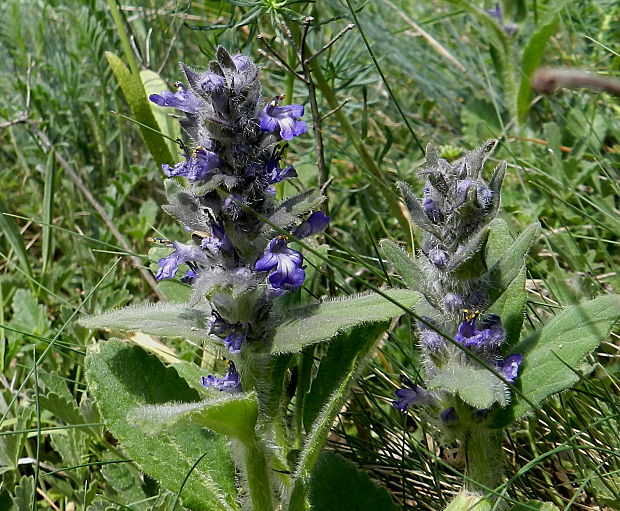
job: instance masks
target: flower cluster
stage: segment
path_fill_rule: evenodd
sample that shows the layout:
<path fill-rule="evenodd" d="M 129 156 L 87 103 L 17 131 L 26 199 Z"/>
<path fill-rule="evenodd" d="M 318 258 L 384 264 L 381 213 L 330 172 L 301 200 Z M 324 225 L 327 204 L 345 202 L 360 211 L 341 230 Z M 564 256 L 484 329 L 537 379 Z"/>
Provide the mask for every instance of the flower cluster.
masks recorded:
<path fill-rule="evenodd" d="M 330 219 L 321 212 L 310 213 L 321 201 L 317 196 L 306 193 L 279 202 L 275 199 L 273 185 L 297 175 L 293 165 L 282 166 L 286 142 L 306 132 L 306 123 L 300 119 L 304 113 L 303 105 L 281 105 L 282 95 L 263 101 L 258 67 L 245 55 L 231 55 L 220 46 L 208 71 L 199 72 L 181 63 L 187 83 L 175 82 L 176 92 L 166 91 L 150 96 L 150 100 L 159 106 L 177 109 L 184 117 L 179 121 L 192 142 L 187 146 L 182 144 L 182 161 L 173 165 L 163 165 L 162 170 L 168 178 L 166 189 L 169 204 L 163 208 L 179 221 L 192 236 L 188 243 L 173 242 L 168 244 L 174 251 L 159 260 L 157 279 L 175 278 L 183 268 L 182 281 L 194 285 L 193 303 L 206 299 L 213 312 L 209 330 L 212 339 L 233 353 L 239 353 L 245 345 L 268 338 L 268 326 L 271 304 L 276 297 L 302 286 L 305 278 L 302 254 L 287 245 L 294 238 L 304 238 L 324 230 Z M 204 380 L 205 385 L 223 389 L 236 388 L 234 365 L 224 381 L 211 376 Z"/>
<path fill-rule="evenodd" d="M 490 369 L 500 376 L 486 379 L 493 388 L 490 394 L 498 397 L 488 404 L 506 405 L 509 394 L 509 385 L 517 380 L 522 359 L 521 354 L 508 354 L 505 340 L 506 336 L 500 316 L 493 314 L 480 314 L 479 310 L 485 310 L 491 303 L 490 276 L 486 267 L 484 252 L 491 221 L 497 215 L 505 164 L 498 165 L 488 182 L 482 178 L 483 165 L 497 142 L 491 141 L 452 163 L 438 157 L 437 149 L 430 145 L 427 150 L 427 165 L 420 173 L 426 178 L 421 201 L 405 183 L 399 185 L 412 219 L 425 233 L 420 255 L 413 264 L 423 277 L 419 289 L 421 297 L 417 310 L 421 317 L 418 326 L 420 344 L 426 379 L 433 391 L 428 391 L 406 380 L 406 387 L 398 390 L 393 405 L 400 410 L 405 410 L 411 405 L 422 405 L 433 411 L 440 424 L 451 425 L 457 422 L 458 416 L 453 404 L 461 386 L 470 384 L 462 375 Z"/>

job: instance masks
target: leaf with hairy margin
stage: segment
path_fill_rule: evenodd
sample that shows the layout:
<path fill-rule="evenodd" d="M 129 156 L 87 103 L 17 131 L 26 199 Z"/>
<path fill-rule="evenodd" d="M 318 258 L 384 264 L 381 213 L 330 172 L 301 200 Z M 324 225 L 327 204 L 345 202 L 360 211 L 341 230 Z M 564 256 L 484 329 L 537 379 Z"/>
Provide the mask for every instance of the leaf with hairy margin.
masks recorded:
<path fill-rule="evenodd" d="M 485 248 L 485 260 L 488 268 L 492 268 L 507 252 L 513 243 L 514 239 L 510 232 L 508 225 L 504 219 L 500 218 L 494 218 L 489 224 L 489 234 Z"/>
<path fill-rule="evenodd" d="M 494 218 L 499 210 L 501 195 L 501 189 L 506 169 L 507 164 L 504 160 L 495 168 L 488 186 L 492 191 L 491 206 L 487 214 L 489 218 Z"/>
<path fill-rule="evenodd" d="M 432 234 L 439 239 L 443 239 L 441 233 L 430 220 L 424 211 L 418 199 L 414 194 L 408 184 L 404 182 L 398 182 L 397 186 L 402 195 L 410 215 L 411 219 L 416 226 Z"/>
<path fill-rule="evenodd" d="M 164 182 L 165 190 L 168 203 L 162 206 L 163 210 L 178 221 L 182 225 L 186 226 L 195 231 L 208 231 L 210 227 L 211 221 L 204 207 L 200 203 L 198 198 L 193 192 L 182 185 L 175 179 L 166 179 Z"/>
<path fill-rule="evenodd" d="M 522 354 L 523 362 L 516 384 L 521 393 L 515 393 L 514 401 L 508 409 L 495 412 L 491 418 L 492 427 L 502 428 L 521 417 L 534 406 L 538 405 L 547 397 L 570 387 L 578 381 L 579 377 L 575 370 L 580 360 L 606 339 L 612 326 L 620 319 L 620 295 L 603 295 L 589 301 L 569 307 L 553 318 L 539 330 L 514 347 L 513 352 Z"/>
<path fill-rule="evenodd" d="M 260 229 L 260 233 L 267 233 L 273 230 L 273 225 L 283 228 L 290 225 L 299 220 L 301 216 L 315 208 L 325 199 L 312 190 L 284 199 L 275 207 L 275 212 L 270 215 L 268 219 L 269 222 L 263 224 Z"/>
<path fill-rule="evenodd" d="M 488 228 L 482 228 L 476 235 L 463 245 L 453 257 L 446 268 L 457 280 L 478 278 L 486 269 L 486 265 L 483 254 L 483 250 L 486 243 L 489 232 Z"/>
<path fill-rule="evenodd" d="M 231 459 L 227 440 L 196 424 L 177 424 L 152 436 L 145 435 L 127 419 L 129 411 L 137 407 L 167 403 L 173 401 L 180 403 L 191 403 L 199 400 L 199 394 L 188 386 L 173 368 L 167 368 L 154 355 L 149 355 L 137 346 L 129 346 L 119 341 L 112 340 L 98 343 L 88 349 L 85 364 L 88 387 L 95 397 L 102 417 L 111 432 L 120 442 L 126 452 L 143 470 L 170 491 L 177 492 L 188 475 L 181 496 L 184 504 L 196 511 L 238 511 L 236 499 L 235 470 Z M 201 461 L 194 469 L 194 464 L 204 455 Z"/>
<path fill-rule="evenodd" d="M 501 317 L 502 325 L 506 333 L 505 340 L 502 344 L 502 350 L 505 355 L 510 349 L 519 339 L 524 317 L 524 311 L 527 300 L 527 292 L 525 288 L 526 276 L 526 270 L 523 265 L 521 270 L 508 286 L 485 311 L 485 314 L 496 314 Z"/>
<path fill-rule="evenodd" d="M 402 307 L 375 293 L 367 294 L 341 300 L 334 300 L 299 308 L 288 311 L 285 321 L 277 327 L 271 349 L 271 353 L 300 352 L 304 346 L 330 340 L 343 333 L 349 332 L 356 327 L 368 323 L 387 322 L 393 318 L 405 313 L 405 309 L 411 309 L 418 300 L 418 294 L 409 290 L 390 289 L 383 292 L 399 303 Z"/>
<path fill-rule="evenodd" d="M 402 248 L 395 243 L 388 239 L 381 239 L 380 245 L 383 256 L 389 261 L 408 287 L 412 290 L 417 291 L 424 292 L 425 288 L 424 283 L 425 281 L 424 276 L 415 259 Z"/>
<path fill-rule="evenodd" d="M 457 363 L 451 363 L 444 367 L 440 371 L 427 381 L 428 388 L 432 390 L 443 390 L 459 396 L 464 401 L 475 408 L 482 409 L 490 408 L 495 402 L 504 407 L 508 402 L 510 394 L 507 385 L 486 368 L 481 365 L 471 366 L 463 366 Z"/>
<path fill-rule="evenodd" d="M 201 342 L 208 338 L 208 321 L 211 315 L 211 309 L 204 303 L 190 309 L 186 304 L 178 303 L 158 303 L 152 304 L 134 305 L 120 309 L 109 311 L 99 315 L 82 318 L 78 321 L 82 326 L 92 329 L 107 329 L 115 331 L 128 332 L 138 331 L 160 337 L 181 338 L 189 339 L 197 342 Z"/>
<path fill-rule="evenodd" d="M 499 294 L 506 289 L 517 275 L 523 266 L 525 258 L 531 247 L 538 235 L 540 228 L 540 224 L 537 221 L 526 228 L 515 240 L 493 267 L 489 271 L 491 279 L 491 298 L 492 300 Z"/>
<path fill-rule="evenodd" d="M 161 405 L 150 405 L 138 407 L 130 410 L 127 417 L 129 421 L 137 425 L 149 435 L 153 435 L 163 429 L 171 427 L 180 422 L 203 426 L 219 434 L 235 438 L 242 441 L 250 441 L 254 436 L 254 430 L 258 414 L 258 408 L 255 393 L 239 393 L 233 394 L 221 392 L 202 401 L 186 403 L 173 403 Z"/>
<path fill-rule="evenodd" d="M 332 451 L 324 451 L 319 458 L 309 483 L 309 499 L 312 511 L 396 511 L 400 509 L 392 500 L 388 491 L 384 488 L 376 485 L 367 474 L 358 468 L 351 462 Z"/>

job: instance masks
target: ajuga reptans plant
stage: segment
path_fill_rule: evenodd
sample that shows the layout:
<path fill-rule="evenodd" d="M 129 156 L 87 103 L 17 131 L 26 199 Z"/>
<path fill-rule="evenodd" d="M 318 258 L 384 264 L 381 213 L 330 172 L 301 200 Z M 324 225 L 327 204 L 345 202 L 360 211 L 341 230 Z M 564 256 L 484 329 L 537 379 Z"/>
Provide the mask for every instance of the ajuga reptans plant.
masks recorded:
<path fill-rule="evenodd" d="M 148 334 L 159 338 L 187 340 L 204 349 L 201 368 L 192 360 L 182 360 L 150 338 L 148 344 L 168 365 L 114 339 L 91 347 L 86 361 L 88 382 L 107 426 L 141 468 L 172 492 L 180 494 L 185 507 L 203 511 L 233 511 L 238 509 L 303 511 L 309 505 L 315 465 L 360 482 L 356 468 L 333 456 L 320 456 L 321 448 L 360 366 L 391 319 L 411 307 L 418 297 L 405 290 L 391 290 L 340 300 L 283 301 L 304 286 L 308 270 L 298 244 L 325 229 L 330 218 L 316 210 L 322 198 L 311 190 L 277 201 L 273 186 L 296 175 L 294 167 L 283 162 L 287 142 L 306 132 L 303 105 L 284 105 L 282 96 L 263 98 L 258 67 L 245 55 L 231 55 L 220 46 L 208 71 L 200 72 L 181 64 L 184 81 L 175 83 L 176 90 L 150 95 L 150 101 L 175 113 L 190 140 L 181 145 L 182 161 L 163 165 L 167 203 L 163 208 L 187 230 L 187 239 L 178 241 L 159 239 L 170 251 L 158 260 L 157 280 L 192 286 L 188 302 L 138 305 L 82 320 L 87 327 Z M 313 344 L 334 341 L 324 352 L 314 369 Z M 228 358 L 227 370 L 213 371 L 215 355 Z M 370 490 L 391 505 L 387 492 L 374 487 Z M 142 336 L 129 335 L 129 339 L 141 343 Z"/>
<path fill-rule="evenodd" d="M 304 107 L 298 104 L 280 106 L 280 96 L 263 102 L 258 67 L 245 55 L 230 55 L 221 47 L 208 71 L 199 73 L 182 63 L 182 70 L 188 83 L 176 82 L 177 91 L 150 95 L 150 99 L 158 105 L 177 109 L 186 115 L 180 123 L 191 139 L 191 146 L 183 146 L 183 161 L 173 166 L 163 165 L 163 172 L 169 177 L 184 177 L 190 188 L 181 188 L 177 180 L 166 183 L 170 203 L 163 208 L 192 233 L 189 243 L 172 242 L 173 251 L 159 261 L 158 279 L 176 278 L 182 263 L 187 267 L 181 279 L 194 287 L 194 303 L 206 297 L 212 309 L 208 332 L 212 339 L 219 339 L 230 353 L 240 353 L 244 345 L 261 350 L 267 341 L 272 303 L 275 298 L 302 286 L 305 276 L 302 253 L 288 246 L 290 239 L 286 232 L 298 239 L 306 238 L 323 230 L 330 220 L 323 212 L 306 213 L 320 201 L 314 196 L 294 211 L 286 204 L 277 204 L 273 185 L 297 175 L 292 165 L 282 167 L 282 140 L 288 141 L 306 132 L 306 123 L 300 119 L 304 113 Z M 218 379 L 207 379 L 205 384 L 228 390 L 240 388 L 227 386 Z"/>
<path fill-rule="evenodd" d="M 433 145 L 427 146 L 427 164 L 419 173 L 424 179 L 423 197 L 419 200 L 407 184 L 400 182 L 399 187 L 413 222 L 424 234 L 418 258 L 412 258 L 390 240 L 382 241 L 383 254 L 392 262 L 405 282 L 421 296 L 415 307 L 417 318 L 417 335 L 422 364 L 423 382 L 413 382 L 406 374 L 401 377 L 404 386 L 396 391 L 395 409 L 422 414 L 434 428 L 443 442 L 459 442 L 465 463 L 464 489 L 447 508 L 452 510 L 502 508 L 506 502 L 497 499 L 502 476 L 501 430 L 547 396 L 574 384 L 574 375 L 570 367 L 598 344 L 618 316 L 618 301 L 616 296 L 606 296 L 566 310 L 533 335 L 518 344 L 526 300 L 524 259 L 539 230 L 536 222 L 515 239 L 511 236 L 506 222 L 497 217 L 506 162 L 500 163 L 486 180 L 483 174 L 484 164 L 498 142 L 492 139 L 451 164 L 441 157 Z M 590 322 L 601 324 L 593 328 Z"/>

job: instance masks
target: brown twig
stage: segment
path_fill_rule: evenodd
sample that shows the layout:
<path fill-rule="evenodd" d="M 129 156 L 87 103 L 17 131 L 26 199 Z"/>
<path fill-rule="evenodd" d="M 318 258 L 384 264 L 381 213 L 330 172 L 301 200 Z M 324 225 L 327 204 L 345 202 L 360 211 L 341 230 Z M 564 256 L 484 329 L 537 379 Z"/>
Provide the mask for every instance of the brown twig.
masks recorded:
<path fill-rule="evenodd" d="M 290 72 L 292 74 L 301 81 L 305 83 L 305 78 L 291 67 L 278 53 L 271 45 L 267 39 L 263 34 L 259 34 L 257 37 L 267 50 L 259 49 L 258 52 L 267 58 L 286 71 Z"/>
<path fill-rule="evenodd" d="M 535 138 L 515 136 L 508 136 L 509 139 L 517 140 L 534 143 L 545 146 L 547 146 L 550 144 L 547 141 Z M 566 146 L 560 146 L 560 151 L 566 153 L 571 153 L 571 148 Z"/>
<path fill-rule="evenodd" d="M 346 26 L 335 36 L 331 40 L 315 53 L 306 59 L 306 62 L 309 63 L 320 55 L 329 48 L 342 37 L 342 36 L 355 27 L 355 24 L 351 23 Z"/>
<path fill-rule="evenodd" d="M 316 146 L 318 174 L 318 187 L 323 190 L 328 179 L 328 170 L 325 161 L 323 140 L 321 124 L 321 117 L 318 106 L 315 86 L 309 65 L 311 58 L 305 58 L 305 52 L 307 48 L 306 41 L 307 34 L 314 19 L 311 17 L 307 17 L 302 24 L 304 25 L 301 42 L 301 48 L 299 58 L 302 67 L 309 96 Z M 329 214 L 329 207 L 326 199 L 322 204 L 321 208 L 325 214 Z"/>
<path fill-rule="evenodd" d="M 572 68 L 559 68 L 541 67 L 536 70 L 531 79 L 531 85 L 537 91 L 544 94 L 552 94 L 560 88 L 576 89 L 583 88 L 596 91 L 606 92 L 620 97 L 620 80 L 588 72 L 580 69 Z"/>

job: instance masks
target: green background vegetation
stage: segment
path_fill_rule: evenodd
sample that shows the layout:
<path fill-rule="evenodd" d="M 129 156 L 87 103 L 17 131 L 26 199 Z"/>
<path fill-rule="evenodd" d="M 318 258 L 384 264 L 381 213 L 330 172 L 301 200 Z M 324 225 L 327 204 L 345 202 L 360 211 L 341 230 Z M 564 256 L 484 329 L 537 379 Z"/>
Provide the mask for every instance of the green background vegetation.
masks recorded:
<path fill-rule="evenodd" d="M 527 331 L 568 305 L 620 289 L 620 184 L 620 103 L 612 95 L 584 90 L 564 90 L 544 98 L 529 88 L 529 76 L 538 64 L 574 66 L 609 76 L 619 75 L 620 5 L 614 0 L 581 0 L 573 2 L 509 1 L 504 21 L 518 24 L 518 32 L 509 38 L 482 9 L 494 7 L 483 2 L 382 0 L 361 1 L 121 1 L 117 20 L 107 2 L 91 0 L 5 0 L 0 7 L 0 178 L 0 305 L 0 510 L 171 510 L 175 499 L 134 466 L 100 422 L 93 397 L 85 390 L 83 352 L 96 338 L 75 323 L 76 316 L 157 299 L 144 271 L 157 257 L 149 237 L 183 238 L 184 234 L 158 207 L 164 196 L 157 162 L 175 147 L 146 145 L 131 111 L 104 54 L 111 51 L 132 68 L 153 70 L 168 84 L 180 78 L 178 60 L 204 69 L 218 44 L 252 56 L 263 68 L 265 97 L 286 93 L 287 100 L 308 105 L 308 87 L 285 67 L 300 71 L 291 38 L 296 39 L 306 15 L 314 18 L 306 39 L 310 54 L 319 50 L 350 23 L 357 25 L 309 63 L 322 120 L 325 172 L 320 178 L 313 130 L 291 143 L 286 163 L 294 163 L 301 177 L 292 185 L 302 189 L 329 181 L 330 257 L 376 286 L 399 285 L 377 257 L 377 240 L 386 237 L 416 249 L 419 236 L 403 221 L 394 182 L 400 178 L 422 187 L 414 171 L 424 163 L 421 147 L 431 140 L 450 159 L 492 137 L 502 141 L 492 160 L 508 160 L 501 215 L 516 233 L 538 218 L 544 228 L 528 259 Z M 524 419 L 506 433 L 505 451 L 513 498 L 552 501 L 561 509 L 620 509 L 619 374 L 618 336 L 614 333 L 577 371 L 583 378 L 576 388 L 544 403 L 543 410 Z M 405 320 L 392 328 L 334 427 L 330 446 L 351 459 L 390 490 L 401 509 L 440 509 L 457 488 L 462 464 L 449 447 L 439 446 L 414 413 L 405 417 L 389 405 L 401 371 L 414 378 L 419 365 L 410 325 Z M 360 285 L 328 266 L 311 273 L 306 292 L 321 296 L 362 292 Z M 199 346 L 179 344 L 172 347 L 182 359 L 201 362 L 208 373 L 216 362 L 203 357 Z M 183 293 L 181 286 L 166 282 L 168 293 Z"/>

